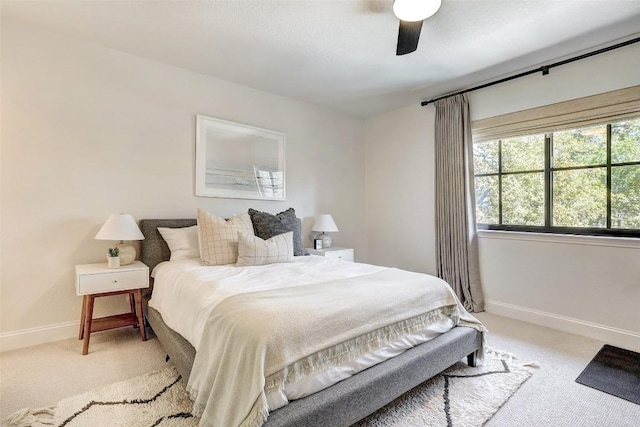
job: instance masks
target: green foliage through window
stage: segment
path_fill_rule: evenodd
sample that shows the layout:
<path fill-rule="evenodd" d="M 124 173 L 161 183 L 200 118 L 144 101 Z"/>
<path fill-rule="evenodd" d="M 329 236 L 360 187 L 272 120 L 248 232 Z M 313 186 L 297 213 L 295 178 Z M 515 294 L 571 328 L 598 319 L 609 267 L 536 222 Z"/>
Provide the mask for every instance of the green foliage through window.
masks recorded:
<path fill-rule="evenodd" d="M 613 123 L 558 131 L 546 134 L 531 135 L 474 143 L 474 160 L 477 221 L 480 228 L 604 235 L 618 235 L 640 237 L 640 118 Z"/>

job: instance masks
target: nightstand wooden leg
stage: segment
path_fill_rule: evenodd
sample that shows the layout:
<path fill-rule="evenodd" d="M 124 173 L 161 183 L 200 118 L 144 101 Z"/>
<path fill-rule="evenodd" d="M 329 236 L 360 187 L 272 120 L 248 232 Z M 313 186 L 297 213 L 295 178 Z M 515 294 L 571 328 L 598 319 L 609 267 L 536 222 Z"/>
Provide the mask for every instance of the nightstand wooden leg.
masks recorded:
<path fill-rule="evenodd" d="M 83 298 L 82 307 L 81 318 L 79 327 L 79 331 L 78 340 L 82 340 L 84 336 L 84 331 L 86 312 L 87 300 L 87 296 L 86 294 Z"/>
<path fill-rule="evenodd" d="M 131 291 L 129 292 L 130 310 L 132 314 L 135 313 L 135 302 L 134 297 L 135 291 Z"/>
<path fill-rule="evenodd" d="M 130 312 L 137 318 L 136 312 L 135 294 L 135 290 L 133 290 L 129 292 L 130 307 Z M 139 324 L 137 323 L 133 325 L 134 330 L 139 328 Z"/>
<path fill-rule="evenodd" d="M 87 300 L 87 305 L 85 314 L 83 351 L 82 354 L 84 355 L 88 354 L 89 343 L 90 339 L 92 323 L 94 302 L 94 297 L 95 296 L 91 295 L 86 296 Z"/>
<path fill-rule="evenodd" d="M 136 289 L 134 292 L 135 296 L 135 304 L 136 308 L 135 313 L 136 311 L 140 331 L 142 340 L 146 342 L 146 333 L 144 323 L 144 317 L 142 307 L 142 294 L 140 289 Z M 132 303 L 133 301 L 133 295 L 132 293 Z"/>

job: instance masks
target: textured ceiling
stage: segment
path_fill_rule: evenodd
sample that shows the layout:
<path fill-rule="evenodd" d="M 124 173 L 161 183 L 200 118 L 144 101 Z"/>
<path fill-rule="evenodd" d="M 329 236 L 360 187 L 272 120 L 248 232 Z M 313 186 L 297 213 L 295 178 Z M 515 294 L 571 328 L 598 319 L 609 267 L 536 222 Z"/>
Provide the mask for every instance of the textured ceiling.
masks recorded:
<path fill-rule="evenodd" d="M 519 70 L 536 67 L 562 57 L 640 34 L 640 0 L 544 0 L 540 1 L 518 0 L 444 0 L 440 11 L 424 23 L 417 52 L 399 57 L 394 54 L 399 23 L 391 11 L 392 1 L 339 0 L 135 1 L 20 1 L 2 0 L 2 17 L 30 23 L 114 49 L 236 83 L 365 117 L 400 107 Z"/>

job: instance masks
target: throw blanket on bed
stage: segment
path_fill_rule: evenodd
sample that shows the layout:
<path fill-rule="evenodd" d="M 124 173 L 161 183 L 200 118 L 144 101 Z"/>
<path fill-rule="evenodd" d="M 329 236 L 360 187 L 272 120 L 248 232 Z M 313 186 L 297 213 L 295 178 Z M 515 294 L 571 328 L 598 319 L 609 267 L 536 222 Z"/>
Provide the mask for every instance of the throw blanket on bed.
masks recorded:
<path fill-rule="evenodd" d="M 194 402 L 194 413 L 202 417 L 200 425 L 221 427 L 240 426 L 255 427 L 264 423 L 269 413 L 265 392 L 284 387 L 285 382 L 294 381 L 301 377 L 311 375 L 354 359 L 368 352 L 379 348 L 405 335 L 419 331 L 446 316 L 452 318 L 456 325 L 469 326 L 484 330 L 483 326 L 465 310 L 446 283 L 436 277 L 395 269 L 387 269 L 378 273 L 311 285 L 234 295 L 220 302 L 211 313 L 197 352 L 187 388 Z"/>

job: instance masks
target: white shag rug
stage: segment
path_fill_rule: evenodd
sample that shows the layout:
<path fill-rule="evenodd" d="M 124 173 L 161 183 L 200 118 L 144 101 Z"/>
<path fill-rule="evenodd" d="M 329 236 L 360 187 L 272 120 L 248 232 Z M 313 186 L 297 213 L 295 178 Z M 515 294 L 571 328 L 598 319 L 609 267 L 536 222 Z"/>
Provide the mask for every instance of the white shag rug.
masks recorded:
<path fill-rule="evenodd" d="M 472 427 L 482 426 L 532 374 L 526 365 L 516 363 L 512 355 L 488 349 L 483 366 L 472 368 L 461 362 L 402 396 L 357 424 L 358 427 L 410 427 L 423 426 Z M 62 400 L 52 407 L 34 410 L 24 409 L 13 414 L 2 424 L 14 427 L 78 426 L 123 426 L 132 427 L 143 426 L 182 427 L 198 425 L 199 419 L 190 415 L 192 405 L 181 378 L 174 368 L 169 368 Z"/>
<path fill-rule="evenodd" d="M 418 426 L 441 427 L 479 427 L 484 425 L 532 374 L 531 367 L 538 367 L 537 361 L 521 364 L 515 362 L 515 355 L 487 348 L 483 365 L 473 368 L 462 362 L 457 363 L 442 373 L 409 391 L 375 413 L 354 425 L 354 427 L 414 427 Z"/>
<path fill-rule="evenodd" d="M 55 406 L 34 410 L 24 409 L 15 413 L 8 418 L 8 427 L 42 427 L 59 426 L 78 427 L 82 426 L 121 427 L 139 427 L 160 426 L 167 427 L 198 426 L 198 420 L 191 415 L 192 404 L 181 377 L 173 367 L 125 381 L 115 383 L 105 387 L 61 400 Z"/>

